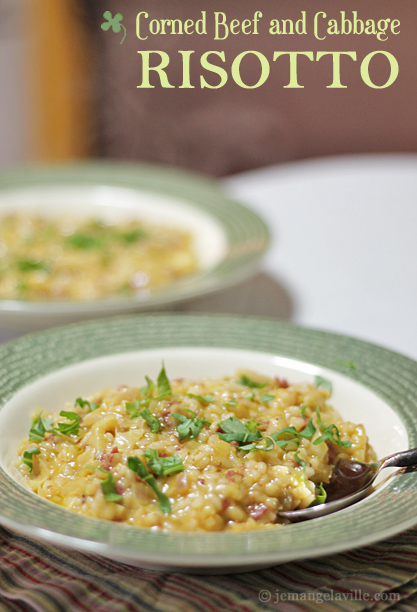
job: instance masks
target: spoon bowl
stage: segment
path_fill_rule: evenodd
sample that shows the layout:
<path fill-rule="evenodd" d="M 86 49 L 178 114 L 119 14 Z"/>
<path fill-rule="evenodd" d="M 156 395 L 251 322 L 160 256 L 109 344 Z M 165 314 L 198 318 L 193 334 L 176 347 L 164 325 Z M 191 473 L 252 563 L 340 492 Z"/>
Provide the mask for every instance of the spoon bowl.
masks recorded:
<path fill-rule="evenodd" d="M 417 466 L 417 448 L 399 452 L 388 456 L 374 463 L 368 464 L 349 459 L 341 459 L 335 466 L 330 484 L 327 488 L 327 502 L 298 510 L 278 512 L 278 516 L 294 521 L 298 521 L 316 518 L 330 514 L 351 505 L 364 498 L 370 491 L 381 470 L 387 467 L 395 467 L 404 468 Z"/>

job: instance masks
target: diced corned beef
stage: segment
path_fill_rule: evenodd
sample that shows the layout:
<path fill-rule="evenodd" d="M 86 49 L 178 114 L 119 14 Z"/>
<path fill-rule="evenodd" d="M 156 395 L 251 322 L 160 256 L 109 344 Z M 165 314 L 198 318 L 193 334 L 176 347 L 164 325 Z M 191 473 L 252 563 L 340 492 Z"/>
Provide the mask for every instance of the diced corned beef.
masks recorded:
<path fill-rule="evenodd" d="M 226 478 L 230 481 L 235 481 L 235 477 L 240 474 L 239 473 L 239 472 L 235 470 L 228 470 L 225 474 Z"/>
<path fill-rule="evenodd" d="M 289 386 L 289 384 L 286 379 L 281 379 L 277 377 L 274 378 L 274 379 L 276 387 L 281 388 L 288 388 Z"/>
<path fill-rule="evenodd" d="M 109 453 L 103 452 L 99 460 L 102 462 L 102 467 L 107 470 L 109 470 L 112 464 L 112 462 L 114 455 L 119 453 L 119 451 L 117 447 L 113 447 L 113 448 Z"/>
<path fill-rule="evenodd" d="M 231 503 L 230 499 L 229 499 L 225 497 L 221 499 L 222 507 L 222 511 L 224 511 L 229 507 Z"/>

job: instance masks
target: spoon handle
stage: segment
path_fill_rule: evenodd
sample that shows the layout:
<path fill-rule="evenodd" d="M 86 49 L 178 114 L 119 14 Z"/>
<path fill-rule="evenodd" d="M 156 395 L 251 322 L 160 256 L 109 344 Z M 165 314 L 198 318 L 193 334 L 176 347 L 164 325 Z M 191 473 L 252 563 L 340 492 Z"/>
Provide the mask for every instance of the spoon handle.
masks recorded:
<path fill-rule="evenodd" d="M 382 468 L 394 466 L 395 467 L 405 467 L 412 466 L 417 464 L 417 448 L 395 453 L 383 459 L 380 467 Z"/>

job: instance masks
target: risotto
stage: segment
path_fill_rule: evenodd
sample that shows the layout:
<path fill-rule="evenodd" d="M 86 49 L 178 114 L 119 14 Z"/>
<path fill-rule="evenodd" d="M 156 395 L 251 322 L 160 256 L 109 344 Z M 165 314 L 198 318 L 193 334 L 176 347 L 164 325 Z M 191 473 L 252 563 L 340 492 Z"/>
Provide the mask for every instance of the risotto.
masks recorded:
<path fill-rule="evenodd" d="M 328 402 L 331 392 L 328 381 L 318 378 L 315 384 L 304 383 L 290 384 L 280 378 L 270 378 L 248 371 L 240 371 L 233 377 L 192 381 L 181 379 L 169 380 L 163 366 L 155 383 L 146 376 L 146 385 L 140 389 L 123 385 L 97 392 L 88 397 L 75 399 L 56 416 L 39 411 L 33 420 L 29 435 L 19 446 L 17 466 L 30 488 L 44 498 L 82 514 L 146 528 L 186 531 L 236 531 L 275 527 L 285 521 L 277 516 L 278 511 L 307 507 L 325 500 L 325 489 L 337 460 L 344 456 L 367 462 L 376 460 L 363 426 L 344 421 Z"/>
<path fill-rule="evenodd" d="M 196 271 L 197 265 L 190 234 L 171 227 L 145 225 L 138 220 L 109 225 L 92 219 L 81 222 L 68 219 L 47 219 L 26 215 L 11 215 L 1 218 L 0 227 L 0 299 L 12 299 L 37 301 L 54 300 L 93 300 L 118 296 L 131 296 L 139 292 L 148 292 L 173 282 Z"/>

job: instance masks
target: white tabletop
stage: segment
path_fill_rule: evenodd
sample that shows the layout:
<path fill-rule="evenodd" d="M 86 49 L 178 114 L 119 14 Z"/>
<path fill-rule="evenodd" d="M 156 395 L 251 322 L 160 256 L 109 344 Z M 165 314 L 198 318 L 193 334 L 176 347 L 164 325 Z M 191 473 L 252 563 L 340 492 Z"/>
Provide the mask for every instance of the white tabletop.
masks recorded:
<path fill-rule="evenodd" d="M 320 159 L 275 166 L 245 173 L 226 179 L 224 183 L 230 195 L 244 202 L 263 217 L 270 227 L 273 235 L 272 246 L 264 261 L 261 274 L 240 286 L 212 297 L 194 301 L 186 306 L 186 310 L 206 310 L 275 316 L 308 326 L 349 335 L 379 344 L 417 359 L 417 155 L 363 155 Z"/>
<path fill-rule="evenodd" d="M 417 358 L 417 155 L 392 155 L 388 156 L 353 156 L 316 160 L 272 167 L 235 176 L 225 181 L 229 193 L 248 204 L 270 224 L 273 234 L 273 245 L 264 262 L 263 271 L 281 287 L 279 291 L 288 302 L 286 316 L 296 323 L 356 336 Z"/>

